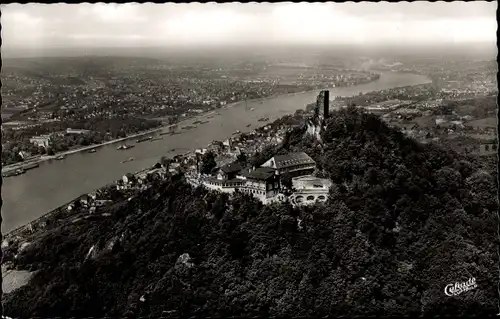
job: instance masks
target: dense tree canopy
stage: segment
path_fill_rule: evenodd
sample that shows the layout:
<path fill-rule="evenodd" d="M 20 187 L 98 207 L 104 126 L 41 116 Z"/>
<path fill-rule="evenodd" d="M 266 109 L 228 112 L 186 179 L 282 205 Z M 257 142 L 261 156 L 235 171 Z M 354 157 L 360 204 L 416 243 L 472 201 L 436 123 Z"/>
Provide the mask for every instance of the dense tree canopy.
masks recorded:
<path fill-rule="evenodd" d="M 201 163 L 200 172 L 203 174 L 210 174 L 215 167 L 216 169 L 217 164 L 215 160 L 215 154 L 211 151 L 209 151 L 202 155 L 201 159 Z"/>
<path fill-rule="evenodd" d="M 238 161 L 241 165 L 245 166 L 246 165 L 248 161 L 248 157 L 247 157 L 246 153 L 242 152 L 241 153 L 237 155 L 237 163 Z"/>
<path fill-rule="evenodd" d="M 110 217 L 51 227 L 15 260 L 19 267 L 40 270 L 30 284 L 7 296 L 4 305 L 6 315 L 18 317 L 140 317 L 180 316 L 184 317 L 261 316 L 306 317 L 339 316 L 381 316 L 436 315 L 456 317 L 496 314 L 497 249 L 496 198 L 497 181 L 473 159 L 464 157 L 437 145 L 421 145 L 382 123 L 377 117 L 351 108 L 334 113 L 322 135 L 323 143 L 304 137 L 304 128 L 294 129 L 280 147 L 266 149 L 268 153 L 304 150 L 318 162 L 320 173 L 334 181 L 327 204 L 295 209 L 286 203 L 265 206 L 247 195 L 237 193 L 233 197 L 188 186 L 180 175 L 172 177 L 130 201 L 117 204 L 108 209 Z M 476 277 L 478 288 L 453 297 L 444 296 L 444 286 Z M 256 163 L 263 161 L 258 154 L 249 161 Z"/>

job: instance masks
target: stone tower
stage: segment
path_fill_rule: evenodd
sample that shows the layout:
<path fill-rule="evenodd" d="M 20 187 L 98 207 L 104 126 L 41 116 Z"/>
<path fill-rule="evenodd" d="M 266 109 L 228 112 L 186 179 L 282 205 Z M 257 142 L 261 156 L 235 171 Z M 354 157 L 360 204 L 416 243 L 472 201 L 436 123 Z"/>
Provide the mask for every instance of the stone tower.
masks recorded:
<path fill-rule="evenodd" d="M 318 117 L 321 121 L 327 119 L 329 116 L 329 92 L 328 90 L 324 90 L 319 93 L 319 94 L 317 98 L 316 105 L 317 113 Z"/>
<path fill-rule="evenodd" d="M 313 136 L 317 139 L 321 141 L 321 137 L 320 134 L 324 127 L 325 121 L 329 116 L 329 90 L 322 90 L 317 97 L 316 104 L 314 111 L 314 116 L 307 121 L 307 133 Z"/>

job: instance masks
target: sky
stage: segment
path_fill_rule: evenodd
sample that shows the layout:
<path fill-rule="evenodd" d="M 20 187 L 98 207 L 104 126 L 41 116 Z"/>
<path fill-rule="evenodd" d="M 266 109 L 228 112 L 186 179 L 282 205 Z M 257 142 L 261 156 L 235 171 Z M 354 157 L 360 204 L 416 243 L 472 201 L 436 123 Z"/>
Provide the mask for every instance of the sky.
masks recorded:
<path fill-rule="evenodd" d="M 303 44 L 308 45 L 363 44 L 379 45 L 390 44 L 416 44 L 486 42 L 495 43 L 497 26 L 496 18 L 497 2 L 432 2 L 418 1 L 393 3 L 384 2 L 372 3 L 255 3 L 201 4 L 197 3 L 183 4 L 103 4 L 13 4 L 1 5 L 2 49 L 72 47 L 122 47 L 177 46 L 258 45 Z"/>

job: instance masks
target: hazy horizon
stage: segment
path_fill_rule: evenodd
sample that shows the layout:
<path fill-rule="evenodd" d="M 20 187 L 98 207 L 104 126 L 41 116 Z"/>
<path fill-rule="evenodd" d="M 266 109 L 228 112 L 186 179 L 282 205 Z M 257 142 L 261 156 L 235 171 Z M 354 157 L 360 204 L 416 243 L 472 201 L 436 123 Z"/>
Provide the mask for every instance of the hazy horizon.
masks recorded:
<path fill-rule="evenodd" d="M 14 55 L 22 51 L 43 54 L 50 51 L 81 51 L 108 48 L 118 49 L 123 48 L 178 50 L 200 48 L 215 49 L 221 47 L 247 48 L 252 46 L 277 48 L 290 46 L 328 48 L 333 46 L 374 48 L 387 46 L 391 47 L 470 46 L 496 45 L 496 2 L 477 1 L 477 2 L 349 3 L 299 3 L 201 4 L 197 3 L 183 4 L 88 4 L 12 4 L 2 5 L 2 52 L 6 55 Z"/>
<path fill-rule="evenodd" d="M 448 56 L 465 57 L 477 60 L 495 60 L 498 53 L 497 44 L 484 43 L 480 44 L 474 43 L 450 44 L 445 43 L 438 45 L 388 45 L 384 46 L 350 45 L 313 46 L 309 45 L 285 45 L 273 46 L 255 45 L 241 46 L 231 45 L 200 49 L 196 47 L 177 46 L 173 47 L 159 47 L 155 46 L 147 47 L 66 47 L 42 49 L 30 49 L 22 48 L 12 49 L 2 47 L 2 57 L 5 62 L 12 59 L 21 58 L 70 57 L 97 56 L 138 57 L 160 59 L 172 57 L 190 58 L 203 56 L 210 57 L 238 56 L 243 57 L 259 56 L 278 57 L 326 55 L 332 57 L 358 56 L 375 57 L 412 57 L 432 58 Z"/>

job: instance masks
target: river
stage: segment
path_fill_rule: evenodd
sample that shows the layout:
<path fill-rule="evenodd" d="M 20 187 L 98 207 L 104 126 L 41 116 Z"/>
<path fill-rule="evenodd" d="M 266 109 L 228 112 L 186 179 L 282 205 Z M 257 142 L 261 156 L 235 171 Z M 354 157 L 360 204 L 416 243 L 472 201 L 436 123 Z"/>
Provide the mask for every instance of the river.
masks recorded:
<path fill-rule="evenodd" d="M 224 140 L 237 130 L 245 132 L 265 124 L 257 120 L 266 116 L 272 121 L 285 115 L 294 113 L 298 109 L 304 108 L 308 103 L 315 102 L 319 90 L 302 93 L 280 96 L 267 99 L 248 102 L 247 109 L 244 102 L 235 103 L 232 107 L 218 110 L 219 114 L 210 119 L 209 123 L 199 125 L 196 129 L 185 131 L 180 130 L 180 126 L 192 124 L 195 120 L 191 119 L 179 125 L 179 130 L 183 133 L 174 136 L 164 135 L 162 140 L 139 143 L 132 142 L 136 147 L 123 151 L 116 151 L 117 144 L 103 146 L 95 153 L 82 152 L 73 154 L 61 161 L 46 161 L 41 163 L 39 168 L 27 171 L 24 175 L 3 179 L 2 192 L 3 205 L 1 210 L 3 219 L 2 232 L 4 233 L 26 224 L 67 202 L 83 194 L 88 193 L 106 184 L 118 179 L 126 173 L 141 170 L 158 162 L 161 156 L 172 156 L 186 152 L 192 149 L 204 147 L 213 140 Z M 363 93 L 398 87 L 428 83 L 432 81 L 422 76 L 406 73 L 389 72 L 381 74 L 380 78 L 373 82 L 350 87 L 330 88 L 330 97 L 339 96 L 351 96 Z M 134 156 L 134 161 L 123 163 L 120 162 Z M 247 128 L 248 123 L 252 126 Z"/>

